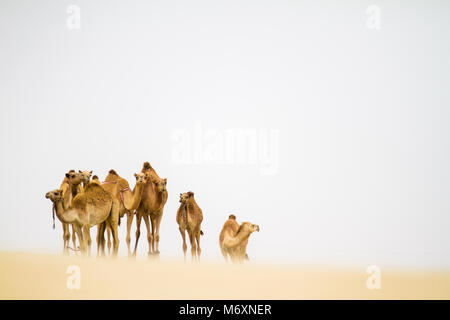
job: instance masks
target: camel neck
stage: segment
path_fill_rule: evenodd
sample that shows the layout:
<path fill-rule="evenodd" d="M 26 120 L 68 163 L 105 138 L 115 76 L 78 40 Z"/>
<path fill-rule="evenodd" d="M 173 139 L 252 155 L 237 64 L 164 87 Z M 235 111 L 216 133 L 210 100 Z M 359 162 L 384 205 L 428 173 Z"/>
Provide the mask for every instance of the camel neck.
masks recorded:
<path fill-rule="evenodd" d="M 73 197 L 75 197 L 77 195 L 78 191 L 78 186 L 81 184 L 75 184 L 69 183 L 70 188 L 72 196 Z"/>
<path fill-rule="evenodd" d="M 132 192 L 133 196 L 136 195 L 142 195 L 145 185 L 144 183 L 139 183 L 139 184 L 137 183 L 134 188 Z"/>
<path fill-rule="evenodd" d="M 56 214 L 59 220 L 64 223 L 71 223 L 75 222 L 75 220 L 70 213 L 71 213 L 71 209 L 69 209 L 65 210 L 62 201 L 56 201 L 56 203 L 54 203 Z"/>
<path fill-rule="evenodd" d="M 142 184 L 136 184 L 132 192 L 129 188 L 127 190 L 123 192 L 123 204 L 126 210 L 136 210 L 139 205 L 141 200 L 144 187 L 144 185 Z"/>
<path fill-rule="evenodd" d="M 251 233 L 245 232 L 240 232 L 233 236 L 229 236 L 225 241 L 226 245 L 231 248 L 236 247 L 249 238 L 250 234 Z"/>
<path fill-rule="evenodd" d="M 191 198 L 187 203 L 187 207 L 189 210 L 193 210 L 197 207 L 199 206 L 196 203 L 195 199 Z"/>

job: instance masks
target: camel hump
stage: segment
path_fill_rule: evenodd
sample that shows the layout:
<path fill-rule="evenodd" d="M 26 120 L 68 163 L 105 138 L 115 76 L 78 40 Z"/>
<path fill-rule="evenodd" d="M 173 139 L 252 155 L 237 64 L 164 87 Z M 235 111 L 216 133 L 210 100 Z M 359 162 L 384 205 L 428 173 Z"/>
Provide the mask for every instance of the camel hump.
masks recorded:
<path fill-rule="evenodd" d="M 84 191 L 86 193 L 98 195 L 107 193 L 100 184 L 100 181 L 96 179 L 94 179 L 89 182 Z"/>
<path fill-rule="evenodd" d="M 143 165 L 143 170 L 151 170 L 153 169 L 150 164 L 149 162 L 145 162 Z"/>
<path fill-rule="evenodd" d="M 200 231 L 200 235 L 204 235 L 203 231 L 201 229 Z"/>
<path fill-rule="evenodd" d="M 91 184 L 95 184 L 99 185 L 101 184 L 97 176 L 94 176 L 90 182 L 88 183 Z"/>
<path fill-rule="evenodd" d="M 120 190 L 124 189 L 129 188 L 129 185 L 126 179 L 120 178 L 118 181 L 118 186 Z"/>
<path fill-rule="evenodd" d="M 109 174 L 118 175 L 114 169 L 111 169 L 109 172 Z"/>
<path fill-rule="evenodd" d="M 230 216 L 229 214 L 229 219 L 236 220 L 236 216 L 232 214 Z"/>

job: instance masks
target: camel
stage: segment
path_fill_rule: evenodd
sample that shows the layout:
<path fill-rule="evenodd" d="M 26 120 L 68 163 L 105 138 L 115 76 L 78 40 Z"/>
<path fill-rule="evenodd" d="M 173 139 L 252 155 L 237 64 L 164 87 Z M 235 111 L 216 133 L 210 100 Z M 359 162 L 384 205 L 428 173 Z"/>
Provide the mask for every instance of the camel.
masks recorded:
<path fill-rule="evenodd" d="M 204 235 L 201 229 L 201 225 L 203 218 L 202 211 L 195 201 L 193 192 L 189 192 L 180 194 L 180 206 L 177 212 L 176 218 L 182 238 L 183 242 L 183 247 L 184 259 L 186 262 L 186 254 L 187 248 L 185 234 L 187 230 L 191 246 L 191 253 L 192 261 L 200 261 L 200 255 L 201 251 L 200 244 L 200 235 Z"/>
<path fill-rule="evenodd" d="M 64 208 L 63 190 L 54 190 L 46 193 L 45 197 L 49 199 L 53 202 L 55 212 L 59 220 L 65 223 L 72 224 L 80 240 L 81 253 L 86 254 L 88 247 L 88 236 L 90 228 L 95 225 L 102 224 L 107 219 L 112 228 L 114 243 L 114 255 L 116 255 L 118 250 L 118 235 L 117 228 L 119 216 L 118 212 L 119 206 L 116 200 L 96 182 L 90 182 L 86 187 L 84 191 L 76 195 L 69 208 Z"/>
<path fill-rule="evenodd" d="M 148 179 L 143 191 L 142 198 L 136 212 L 136 240 L 133 254 L 135 257 L 140 233 L 140 227 L 141 219 L 143 218 L 147 228 L 147 237 L 149 245 L 149 255 L 155 254 L 155 255 L 159 254 L 159 239 L 160 241 L 159 230 L 164 207 L 168 197 L 168 193 L 166 187 L 167 183 L 167 179 L 161 179 L 148 162 L 145 162 L 141 171 L 147 175 Z M 151 230 L 150 232 L 149 216 L 151 221 Z"/>
<path fill-rule="evenodd" d="M 71 170 L 67 173 L 66 173 L 60 188 L 63 192 L 64 206 L 67 209 L 70 205 L 73 199 L 81 190 L 80 188 L 83 181 L 84 180 L 82 175 L 74 171 L 76 170 Z M 68 255 L 70 237 L 69 224 L 62 222 L 63 231 L 64 249 L 64 253 Z M 72 225 L 72 240 L 74 249 L 76 249 L 76 238 L 75 231 Z"/>
<path fill-rule="evenodd" d="M 239 226 L 234 215 L 230 215 L 228 220 L 224 224 L 221 232 L 219 238 L 219 243 L 222 254 L 227 262 L 229 256 L 233 263 L 238 262 L 242 263 L 246 259 L 248 258 L 246 254 L 246 249 L 251 232 L 252 233 L 256 231 L 261 231 L 258 225 L 248 222 L 244 222 Z"/>
<path fill-rule="evenodd" d="M 131 255 L 130 244 L 131 239 L 130 235 L 133 218 L 133 213 L 138 207 L 140 203 L 144 188 L 147 182 L 147 175 L 144 173 L 134 174 L 136 180 L 136 184 L 133 190 L 131 190 L 127 181 L 127 180 L 121 177 L 112 168 L 102 184 L 102 186 L 106 191 L 110 193 L 112 197 L 116 199 L 120 205 L 119 210 L 119 225 L 120 223 L 120 218 L 127 212 L 127 234 L 126 239 L 128 250 L 128 254 Z M 108 234 L 108 253 L 110 250 L 110 241 L 109 239 L 110 227 L 107 223 L 105 227 L 106 227 Z M 105 251 L 103 247 L 101 251 Z"/>

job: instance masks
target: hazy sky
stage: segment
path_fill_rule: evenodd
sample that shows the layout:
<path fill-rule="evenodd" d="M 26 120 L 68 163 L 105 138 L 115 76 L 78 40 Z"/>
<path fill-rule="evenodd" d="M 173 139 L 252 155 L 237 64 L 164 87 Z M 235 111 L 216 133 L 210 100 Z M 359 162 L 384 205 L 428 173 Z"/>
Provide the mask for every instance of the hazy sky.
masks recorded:
<path fill-rule="evenodd" d="M 162 220 L 160 249 L 162 257 L 182 259 L 181 240 L 175 218 L 180 192 L 193 191 L 204 215 L 202 245 L 204 259 L 221 259 L 218 243 L 220 229 L 231 212 L 240 220 L 260 224 L 261 232 L 252 235 L 247 252 L 253 261 L 287 261 L 316 264 L 346 264 L 364 268 L 368 265 L 450 268 L 450 90 L 450 1 L 197 1 L 0 1 L 0 58 L 1 156 L 0 250 L 63 252 L 61 223 L 52 231 L 51 202 L 43 195 L 58 186 L 69 169 L 93 170 L 102 180 L 112 167 L 134 187 L 134 173 L 140 171 L 144 161 L 149 161 L 161 177 L 167 177 L 169 197 Z M 380 30 L 367 28 L 367 6 L 376 4 L 381 11 Z M 145 227 L 142 223 L 138 255 L 144 256 L 148 249 Z M 73 11 L 66 12 L 71 4 L 80 8 L 80 29 L 73 29 Z M 120 228 L 120 254 L 126 254 L 125 220 Z M 244 132 L 244 140 L 232 140 Z"/>

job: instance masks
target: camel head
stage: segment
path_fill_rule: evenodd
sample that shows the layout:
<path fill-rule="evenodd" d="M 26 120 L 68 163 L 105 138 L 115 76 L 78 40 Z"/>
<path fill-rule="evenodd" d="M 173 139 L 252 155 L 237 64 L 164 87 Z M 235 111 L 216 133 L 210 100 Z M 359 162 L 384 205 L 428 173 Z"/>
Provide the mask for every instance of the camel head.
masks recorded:
<path fill-rule="evenodd" d="M 152 178 L 151 180 L 154 185 L 157 192 L 162 193 L 166 191 L 167 190 L 166 188 L 167 182 L 167 178 L 161 179 L 156 178 Z"/>
<path fill-rule="evenodd" d="M 52 202 L 63 201 L 63 199 L 62 190 L 56 189 L 55 190 L 47 192 L 45 196 L 46 198 L 51 200 Z"/>
<path fill-rule="evenodd" d="M 148 177 L 147 174 L 141 172 L 141 173 L 136 174 L 136 172 L 134 175 L 136 179 L 136 184 L 146 184 L 147 182 Z"/>
<path fill-rule="evenodd" d="M 69 172 L 65 174 L 66 178 L 68 179 L 69 183 L 73 185 L 77 185 L 81 183 L 82 181 L 82 176 L 80 173 L 76 173 L 74 170 L 70 170 Z"/>
<path fill-rule="evenodd" d="M 81 175 L 81 182 L 85 183 L 83 184 L 88 184 L 90 180 L 92 174 L 92 170 L 90 171 L 83 171 L 79 170 L 79 174 Z"/>
<path fill-rule="evenodd" d="M 190 191 L 189 192 L 180 194 L 180 198 L 179 202 L 185 204 L 189 201 L 189 199 L 193 197 L 194 195 L 194 193 Z"/>
<path fill-rule="evenodd" d="M 243 222 L 240 226 L 237 232 L 237 233 L 244 232 L 250 234 L 256 231 L 260 232 L 260 229 L 258 225 L 250 223 L 251 222 Z"/>

